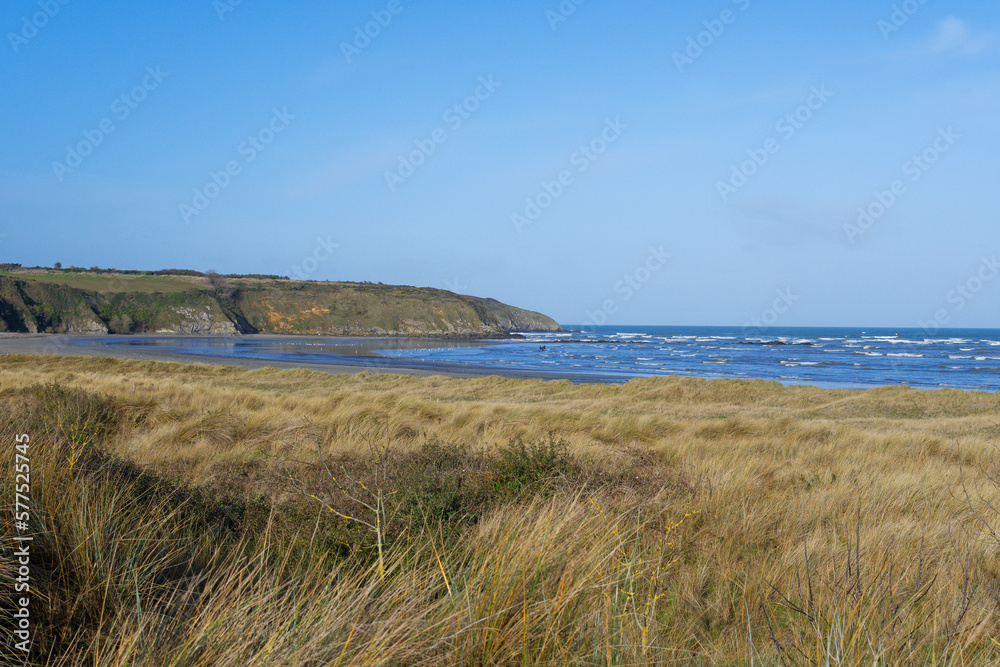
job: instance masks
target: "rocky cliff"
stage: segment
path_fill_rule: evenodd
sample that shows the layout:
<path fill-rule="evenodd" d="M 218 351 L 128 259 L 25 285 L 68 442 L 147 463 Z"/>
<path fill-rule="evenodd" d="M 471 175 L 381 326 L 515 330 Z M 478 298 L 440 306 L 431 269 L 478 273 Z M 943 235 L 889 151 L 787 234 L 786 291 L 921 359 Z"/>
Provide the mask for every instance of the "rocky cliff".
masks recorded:
<path fill-rule="evenodd" d="M 460 295 L 436 289 L 363 283 L 345 283 L 272 280 L 187 279 L 162 290 L 138 279 L 117 277 L 104 281 L 114 289 L 100 289 L 104 284 L 89 276 L 70 276 L 61 284 L 57 275 L 0 275 L 0 331 L 17 332 L 135 333 L 164 333 L 210 335 L 262 333 L 347 335 L 387 335 L 504 337 L 515 331 L 559 331 L 559 325 L 549 317 L 489 299 Z"/>

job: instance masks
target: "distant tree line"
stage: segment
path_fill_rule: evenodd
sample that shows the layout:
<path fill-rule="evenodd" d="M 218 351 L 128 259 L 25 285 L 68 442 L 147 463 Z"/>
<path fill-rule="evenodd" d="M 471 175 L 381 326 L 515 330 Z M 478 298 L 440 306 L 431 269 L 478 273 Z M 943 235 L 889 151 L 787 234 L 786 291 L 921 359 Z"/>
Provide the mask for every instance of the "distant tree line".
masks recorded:
<path fill-rule="evenodd" d="M 60 262 L 56 262 L 51 268 L 65 272 L 74 273 L 111 272 L 126 275 L 157 276 L 184 276 L 205 277 L 216 272 L 202 272 L 186 269 L 136 270 L 107 268 L 103 269 L 95 265 L 89 268 L 71 266 L 65 269 Z M 288 276 L 272 274 L 216 274 L 228 278 L 245 279 L 290 280 Z M 0 263 L 0 271 L 9 271 L 21 269 L 30 270 L 44 270 L 50 268 L 40 266 L 24 267 L 19 263 Z"/>

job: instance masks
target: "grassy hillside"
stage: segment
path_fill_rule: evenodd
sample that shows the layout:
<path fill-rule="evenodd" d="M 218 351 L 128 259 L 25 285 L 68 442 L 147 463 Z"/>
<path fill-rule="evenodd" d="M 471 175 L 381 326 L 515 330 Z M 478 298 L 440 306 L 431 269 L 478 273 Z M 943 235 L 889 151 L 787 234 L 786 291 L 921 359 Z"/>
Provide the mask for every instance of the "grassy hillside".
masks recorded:
<path fill-rule="evenodd" d="M 145 293 L 174 293 L 209 287 L 208 278 L 195 276 L 160 275 L 135 273 L 136 274 L 123 274 L 111 271 L 105 272 L 96 271 L 78 272 L 74 271 L 36 270 L 25 269 L 13 271 L 0 271 L 0 276 L 13 277 L 44 284 L 60 285 L 82 290 L 103 293 L 130 292 Z"/>
<path fill-rule="evenodd" d="M 1000 438 L 1000 396 L 980 393 L 886 388 L 860 392 L 781 386 L 777 383 L 660 378 L 607 386 L 490 378 L 463 380 L 382 375 L 335 376 L 294 370 L 260 370 L 101 359 L 0 358 L 0 432 L 31 434 L 36 644 L 34 664 L 101 665 L 527 664 L 1000 665 L 1000 519 L 996 448 Z M 1 615 L 10 619 L 12 562 L 5 539 L 0 568 Z M 13 461 L 13 439 L 4 436 L 5 457 Z M 2 473 L 8 489 L 15 485 L 11 464 Z"/>
<path fill-rule="evenodd" d="M 33 269 L 13 268 L 0 272 L 0 331 L 23 332 L 151 333 L 162 332 L 200 334 L 287 333 L 342 335 L 449 335 L 499 338 L 513 331 L 559 331 L 558 325 L 546 316 L 496 302 L 435 289 L 362 283 L 308 282 L 266 277 L 227 277 L 181 272 L 127 272 Z"/>

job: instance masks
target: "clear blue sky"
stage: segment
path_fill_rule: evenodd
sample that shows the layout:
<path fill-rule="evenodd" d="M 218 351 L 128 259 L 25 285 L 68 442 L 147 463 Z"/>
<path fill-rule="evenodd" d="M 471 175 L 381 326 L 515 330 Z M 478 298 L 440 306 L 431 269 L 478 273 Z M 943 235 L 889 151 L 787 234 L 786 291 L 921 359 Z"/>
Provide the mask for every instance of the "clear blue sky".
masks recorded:
<path fill-rule="evenodd" d="M 446 2 L 370 0 L 343 3 L 186 0 L 166 3 L 7 0 L 0 11 L 0 147 L 0 261 L 128 268 L 185 268 L 434 286 L 485 296 L 545 312 L 565 323 L 581 323 L 602 309 L 609 324 L 743 325 L 762 315 L 774 325 L 913 326 L 942 314 L 949 326 L 998 326 L 1000 278 L 991 258 L 1000 254 L 1000 5 L 972 0 L 900 2 L 867 0 L 815 3 L 749 0 L 567 2 L 551 1 Z M 877 215 L 859 223 L 859 207 Z"/>

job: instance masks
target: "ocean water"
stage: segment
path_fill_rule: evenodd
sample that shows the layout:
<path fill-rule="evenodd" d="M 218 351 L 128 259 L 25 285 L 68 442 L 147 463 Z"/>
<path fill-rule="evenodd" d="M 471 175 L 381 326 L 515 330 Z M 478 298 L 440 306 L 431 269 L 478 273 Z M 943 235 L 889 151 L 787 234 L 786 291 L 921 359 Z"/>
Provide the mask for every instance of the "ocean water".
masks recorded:
<path fill-rule="evenodd" d="M 675 375 L 708 378 L 768 379 L 790 384 L 861 388 L 900 384 L 927 389 L 947 387 L 994 392 L 1000 390 L 1000 330 L 956 329 L 928 333 L 919 329 L 773 328 L 762 332 L 730 327 L 582 327 L 575 331 L 553 334 L 526 334 L 523 340 L 467 342 L 417 339 L 344 339 L 332 337 L 272 338 L 263 337 L 203 338 L 161 337 L 104 337 L 80 343 L 90 345 L 155 347 L 187 355 L 242 358 L 316 364 L 352 364 L 376 368 L 393 366 L 440 371 L 458 370 L 521 376 L 558 377 L 591 382 L 625 382 L 632 378 Z"/>
<path fill-rule="evenodd" d="M 486 367 L 600 376 L 608 382 L 661 375 L 674 375 L 711 378 L 758 378 L 788 383 L 833 387 L 868 387 L 902 385 L 923 388 L 960 388 L 994 392 L 1000 390 L 1000 330 L 956 329 L 928 333 L 920 329 L 770 328 L 765 331 L 751 331 L 738 327 L 592 327 L 573 332 L 554 334 L 526 334 L 527 340 L 474 347 L 384 351 L 386 356 L 431 362 L 452 362 Z"/>

